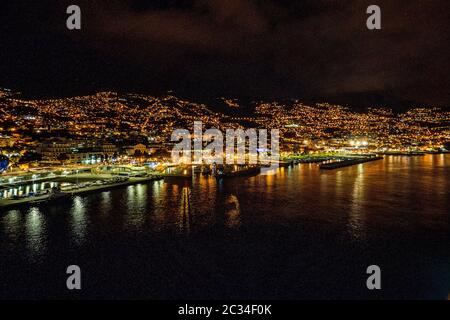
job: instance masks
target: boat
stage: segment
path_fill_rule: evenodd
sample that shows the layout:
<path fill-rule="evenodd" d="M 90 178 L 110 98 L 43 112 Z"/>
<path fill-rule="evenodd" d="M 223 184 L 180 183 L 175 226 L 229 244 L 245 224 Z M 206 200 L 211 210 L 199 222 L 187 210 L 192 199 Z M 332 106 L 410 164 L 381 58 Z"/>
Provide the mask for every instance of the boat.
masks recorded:
<path fill-rule="evenodd" d="M 171 173 L 165 173 L 164 176 L 164 181 L 188 180 L 192 180 L 193 174 L 192 175 L 192 170 L 188 169 L 181 170 Z"/>

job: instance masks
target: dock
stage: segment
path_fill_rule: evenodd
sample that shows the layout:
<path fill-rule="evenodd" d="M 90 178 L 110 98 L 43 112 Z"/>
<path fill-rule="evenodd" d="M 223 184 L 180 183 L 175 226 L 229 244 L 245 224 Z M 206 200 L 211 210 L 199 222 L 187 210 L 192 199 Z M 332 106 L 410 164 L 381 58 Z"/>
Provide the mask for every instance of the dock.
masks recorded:
<path fill-rule="evenodd" d="M 294 163 L 297 164 L 304 164 L 317 163 L 321 163 L 329 160 L 333 158 L 329 157 L 312 157 L 310 158 L 300 159 L 294 160 Z"/>
<path fill-rule="evenodd" d="M 228 172 L 218 173 L 215 175 L 216 179 L 227 178 L 237 177 L 244 176 L 249 176 L 256 175 L 260 174 L 261 170 L 261 166 L 254 166 L 256 167 L 251 167 L 233 171 Z"/>
<path fill-rule="evenodd" d="M 388 156 L 409 156 L 407 157 L 416 156 L 424 156 L 427 154 L 424 152 L 416 151 L 412 151 L 410 152 L 384 152 L 381 154 Z"/>
<path fill-rule="evenodd" d="M 352 158 L 343 159 L 328 163 L 323 163 L 319 165 L 320 169 L 328 170 L 332 170 L 350 166 L 364 163 L 383 159 L 383 157 L 381 156 L 371 156 L 373 157 Z"/>
<path fill-rule="evenodd" d="M 153 175 L 146 177 L 134 177 L 122 182 L 113 183 L 102 185 L 93 185 L 78 189 L 59 193 L 57 197 L 52 198 L 52 195 L 44 195 L 28 197 L 21 199 L 13 200 L 15 199 L 0 199 L 0 210 L 8 209 L 25 206 L 29 206 L 41 204 L 50 203 L 55 201 L 69 198 L 73 196 L 105 191 L 126 186 L 155 181 L 164 179 L 162 175 Z"/>
<path fill-rule="evenodd" d="M 177 182 L 184 181 L 182 182 L 191 181 L 193 177 L 192 174 L 185 174 L 179 173 L 181 174 L 164 174 L 163 177 L 165 182 Z"/>

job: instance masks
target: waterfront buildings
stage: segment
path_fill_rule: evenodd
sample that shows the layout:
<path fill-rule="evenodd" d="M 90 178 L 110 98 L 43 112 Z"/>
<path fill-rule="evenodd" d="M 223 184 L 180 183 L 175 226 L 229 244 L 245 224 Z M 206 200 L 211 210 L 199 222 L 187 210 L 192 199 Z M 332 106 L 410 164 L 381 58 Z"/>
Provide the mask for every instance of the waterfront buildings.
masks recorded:
<path fill-rule="evenodd" d="M 60 161 L 74 163 L 97 162 L 101 160 L 113 157 L 117 152 L 117 148 L 114 144 L 95 140 L 81 140 L 59 139 L 49 139 L 41 142 L 37 152 L 42 155 L 42 161 Z"/>
<path fill-rule="evenodd" d="M 43 161 L 59 161 L 78 162 L 121 155 L 131 157 L 167 154 L 172 132 L 180 128 L 192 131 L 194 121 L 202 121 L 205 129 L 216 128 L 223 132 L 227 129 L 251 128 L 262 129 L 280 129 L 280 150 L 285 153 L 344 152 L 373 152 L 422 150 L 426 151 L 441 150 L 450 139 L 450 113 L 447 109 L 414 107 L 404 112 L 396 113 L 390 108 L 369 108 L 356 112 L 346 106 L 326 103 L 309 104 L 297 100 L 277 101 L 256 101 L 242 107 L 237 99 L 217 99 L 221 106 L 198 103 L 179 98 L 171 94 L 159 97 L 141 94 L 121 94 L 113 92 L 101 92 L 97 94 L 56 99 L 23 99 L 20 95 L 9 90 L 0 90 L 0 145 L 1 153 L 18 157 L 25 161 L 24 154 L 40 154 Z"/>

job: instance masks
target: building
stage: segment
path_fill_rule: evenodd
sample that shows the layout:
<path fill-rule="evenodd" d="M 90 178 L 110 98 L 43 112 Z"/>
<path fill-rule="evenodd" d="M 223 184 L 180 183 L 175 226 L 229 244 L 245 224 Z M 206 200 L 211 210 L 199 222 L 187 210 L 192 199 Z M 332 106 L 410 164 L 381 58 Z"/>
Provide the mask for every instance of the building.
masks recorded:
<path fill-rule="evenodd" d="M 90 140 L 83 141 L 66 139 L 53 139 L 44 141 L 39 145 L 38 152 L 41 154 L 44 161 L 65 161 L 75 163 L 91 162 L 93 163 L 108 159 L 117 153 L 117 147 L 113 144 L 100 141 Z"/>
<path fill-rule="evenodd" d="M 118 149 L 117 148 L 114 144 L 110 143 L 102 143 L 98 145 L 98 147 L 99 151 L 103 153 L 103 154 L 107 154 L 109 156 L 113 156 L 116 152 L 117 154 Z"/>
<path fill-rule="evenodd" d="M 108 156 L 101 152 L 92 148 L 83 148 L 81 149 L 73 150 L 72 152 L 65 154 L 62 158 L 61 156 L 59 160 L 67 161 L 68 162 L 73 163 L 94 164 L 99 163 L 107 159 Z"/>
<path fill-rule="evenodd" d="M 61 140 L 48 140 L 41 143 L 37 150 L 38 153 L 41 154 L 43 160 L 51 161 L 56 160 L 63 154 L 67 154 L 71 153 L 71 149 L 75 147 L 73 141 L 63 139 Z"/>
<path fill-rule="evenodd" d="M 133 146 L 127 146 L 123 148 L 124 153 L 129 156 L 141 156 L 147 154 L 148 154 L 148 147 L 143 144 L 137 144 Z"/>

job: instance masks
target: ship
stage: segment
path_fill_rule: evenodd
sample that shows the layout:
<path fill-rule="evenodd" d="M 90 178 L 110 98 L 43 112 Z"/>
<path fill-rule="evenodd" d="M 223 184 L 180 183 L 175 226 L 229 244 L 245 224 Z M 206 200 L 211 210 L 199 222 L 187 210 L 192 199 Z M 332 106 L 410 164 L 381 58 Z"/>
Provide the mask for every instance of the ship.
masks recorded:
<path fill-rule="evenodd" d="M 252 166 L 251 167 L 247 167 L 243 169 L 232 171 L 226 172 L 219 170 L 218 169 L 215 175 L 216 179 L 229 178 L 231 177 L 248 176 L 261 174 L 260 173 L 261 166 Z"/>

